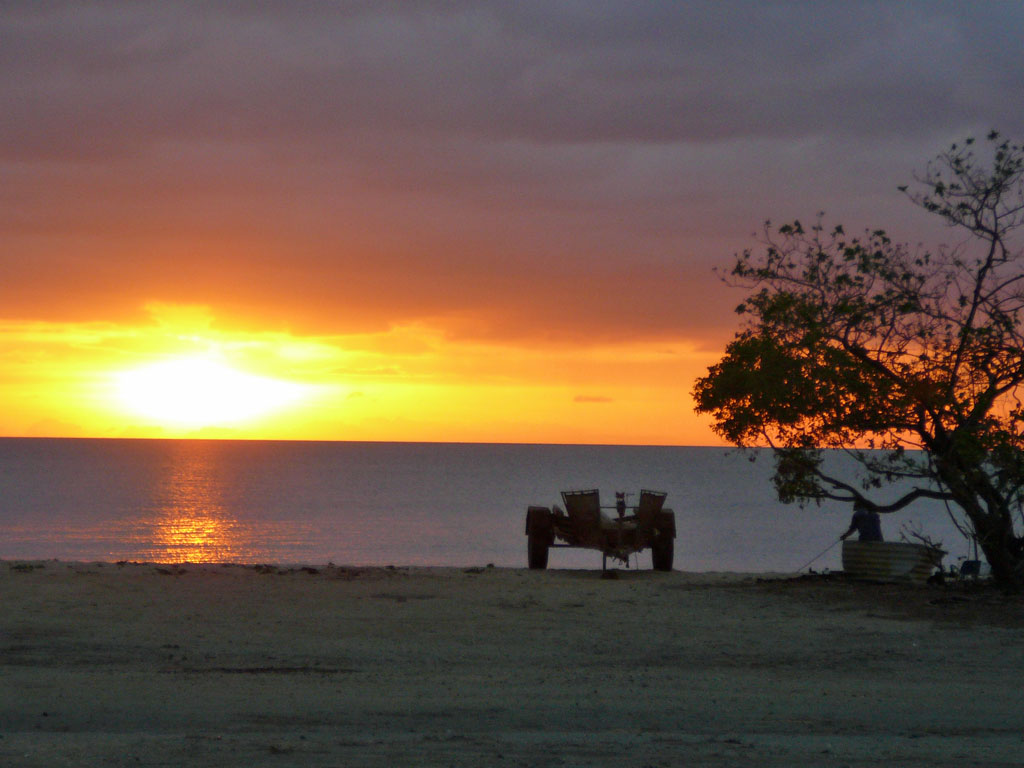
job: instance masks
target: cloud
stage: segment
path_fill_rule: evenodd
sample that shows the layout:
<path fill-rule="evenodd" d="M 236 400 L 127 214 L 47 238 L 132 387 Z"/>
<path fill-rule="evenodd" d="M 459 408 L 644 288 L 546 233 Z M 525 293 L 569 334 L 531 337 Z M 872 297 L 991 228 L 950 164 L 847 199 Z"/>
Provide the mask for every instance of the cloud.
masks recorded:
<path fill-rule="evenodd" d="M 605 404 L 614 402 L 612 398 L 603 396 L 598 396 L 578 395 L 573 398 L 573 403 L 584 404 Z"/>
<path fill-rule="evenodd" d="M 454 337 L 587 344 L 631 337 L 722 339 L 736 301 L 712 275 L 767 217 L 808 216 L 821 209 L 873 225 L 921 228 L 894 188 L 950 141 L 992 127 L 1023 136 L 1024 11 L 1008 4 L 910 3 L 525 2 L 205 3 L 108 1 L 93 4 L 42 2 L 7 7 L 0 22 L 0 171 L 6 181 L 0 190 L 0 305 L 7 317 L 55 320 L 141 319 L 150 303 L 207 305 L 240 324 L 318 333 L 370 333 L 422 322 Z"/>
<path fill-rule="evenodd" d="M 1008 6 L 967 7 L 954 3 L 693 3 L 657 2 L 584 4 L 494 2 L 467 3 L 269 4 L 265 3 L 115 2 L 60 7 L 39 3 L 5 11 L 4 92 L 24 120 L 7 121 L 7 152 L 133 151 L 146 141 L 222 139 L 237 141 L 302 139 L 323 142 L 404 134 L 545 143 L 718 141 L 724 138 L 802 136 L 823 130 L 896 134 L 934 129 L 934 121 L 958 125 L 961 110 L 985 99 L 992 109 L 1004 87 L 1019 87 L 1024 55 L 1018 45 L 990 45 L 1019 39 L 1024 13 Z M 1019 125 L 1009 104 L 1001 111 Z"/>

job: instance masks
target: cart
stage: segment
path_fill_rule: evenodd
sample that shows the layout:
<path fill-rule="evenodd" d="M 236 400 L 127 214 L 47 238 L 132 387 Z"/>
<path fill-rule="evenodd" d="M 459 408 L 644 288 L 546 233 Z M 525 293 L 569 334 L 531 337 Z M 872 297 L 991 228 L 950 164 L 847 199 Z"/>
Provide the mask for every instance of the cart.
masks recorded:
<path fill-rule="evenodd" d="M 641 489 L 636 506 L 626 507 L 626 493 L 616 492 L 616 505 L 602 508 L 598 490 L 575 490 L 561 492 L 564 508 L 533 506 L 527 508 L 526 533 L 528 540 L 528 564 L 530 569 L 543 569 L 547 567 L 550 548 L 571 547 L 594 549 L 602 552 L 602 568 L 606 566 L 608 557 L 616 558 L 628 565 L 630 556 L 646 548 L 651 548 L 653 568 L 660 571 L 672 570 L 674 543 L 676 532 L 674 511 L 663 507 L 667 493 Z"/>

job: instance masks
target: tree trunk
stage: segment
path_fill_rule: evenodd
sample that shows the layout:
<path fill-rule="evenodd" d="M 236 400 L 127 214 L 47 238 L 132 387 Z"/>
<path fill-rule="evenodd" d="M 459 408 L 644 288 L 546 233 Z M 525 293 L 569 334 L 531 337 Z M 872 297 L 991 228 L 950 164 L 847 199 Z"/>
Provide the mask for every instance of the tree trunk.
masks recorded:
<path fill-rule="evenodd" d="M 993 577 L 1003 586 L 1016 590 L 1024 589 L 1024 552 L 1021 538 L 1015 535 L 1011 520 L 999 519 L 1003 516 L 982 514 L 975 516 L 969 515 L 977 536 L 979 546 L 983 552 L 992 570 Z"/>
<path fill-rule="evenodd" d="M 1016 535 L 1013 524 L 1012 511 L 1008 505 L 1008 500 L 993 487 L 989 478 L 969 460 L 947 461 L 937 462 L 940 479 L 950 491 L 954 501 L 963 511 L 972 524 L 977 541 L 991 568 L 994 579 L 1007 589 L 1018 590 L 1024 589 L 1024 539 Z"/>

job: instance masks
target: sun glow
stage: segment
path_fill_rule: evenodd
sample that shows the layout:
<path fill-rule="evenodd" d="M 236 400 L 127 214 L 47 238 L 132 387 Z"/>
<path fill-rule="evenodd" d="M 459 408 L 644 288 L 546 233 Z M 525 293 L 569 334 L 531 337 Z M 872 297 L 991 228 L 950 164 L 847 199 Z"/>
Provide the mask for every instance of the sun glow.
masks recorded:
<path fill-rule="evenodd" d="M 488 343 L 455 339 L 442 328 L 414 325 L 343 335 L 297 335 L 289 331 L 220 327 L 214 312 L 206 307 L 150 304 L 151 320 L 144 324 L 0 322 L 0 436 L 212 439 L 619 443 L 642 444 L 721 444 L 680 397 L 680 385 L 706 371 L 714 355 L 685 341 L 529 348 L 511 343 Z"/>
<path fill-rule="evenodd" d="M 171 359 L 116 374 L 116 394 L 121 405 L 134 414 L 168 427 L 199 427 L 233 425 L 252 420 L 286 406 L 302 398 L 305 390 L 301 385 L 242 372 L 215 360 L 197 357 Z"/>

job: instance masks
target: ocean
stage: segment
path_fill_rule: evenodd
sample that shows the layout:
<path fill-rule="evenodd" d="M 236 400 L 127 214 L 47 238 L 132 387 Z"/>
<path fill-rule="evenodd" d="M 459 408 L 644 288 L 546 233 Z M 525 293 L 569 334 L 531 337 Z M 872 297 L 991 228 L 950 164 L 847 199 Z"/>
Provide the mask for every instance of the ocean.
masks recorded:
<path fill-rule="evenodd" d="M 675 568 L 683 571 L 793 572 L 809 563 L 814 570 L 840 569 L 840 547 L 828 548 L 849 525 L 850 507 L 833 502 L 804 509 L 777 503 L 770 483 L 771 459 L 765 451 L 752 463 L 746 454 L 724 448 L 485 444 L 56 439 L 0 438 L 0 560 L 49 559 L 80 561 L 214 562 L 340 565 L 526 566 L 525 514 L 528 506 L 560 503 L 560 490 L 600 488 L 603 503 L 613 504 L 615 490 L 635 495 L 643 488 L 668 492 L 667 506 L 676 512 Z M 968 554 L 968 546 L 939 503 L 920 503 L 904 512 L 882 518 L 886 539 L 899 540 L 901 531 L 913 530 L 943 542 L 947 565 Z M 557 548 L 550 555 L 550 568 L 601 568 L 600 552 Z M 650 568 L 650 553 L 642 552 L 633 567 Z"/>

